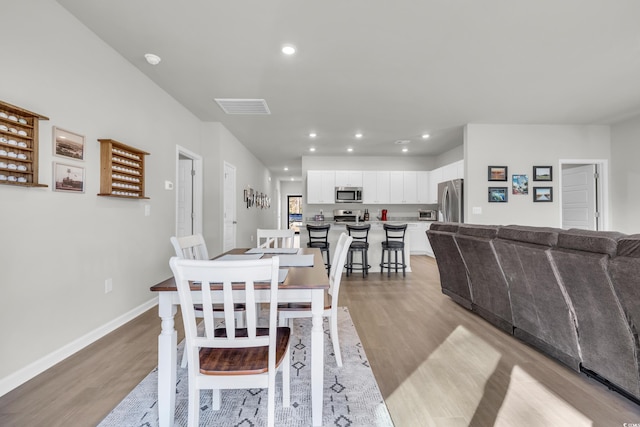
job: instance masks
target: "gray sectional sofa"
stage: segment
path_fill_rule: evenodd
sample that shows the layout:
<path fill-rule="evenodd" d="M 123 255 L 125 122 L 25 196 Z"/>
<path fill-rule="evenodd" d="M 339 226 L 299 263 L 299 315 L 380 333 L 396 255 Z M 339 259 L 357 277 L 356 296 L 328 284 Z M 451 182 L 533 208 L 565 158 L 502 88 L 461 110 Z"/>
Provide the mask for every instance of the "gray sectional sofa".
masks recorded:
<path fill-rule="evenodd" d="M 640 343 L 638 335 L 640 324 L 640 235 L 627 236 L 621 233 L 511 225 L 501 226 L 442 223 L 433 223 L 427 233 L 439 268 L 442 292 L 464 307 L 476 313 L 490 323 L 574 369 L 597 379 L 634 401 L 640 404 Z"/>

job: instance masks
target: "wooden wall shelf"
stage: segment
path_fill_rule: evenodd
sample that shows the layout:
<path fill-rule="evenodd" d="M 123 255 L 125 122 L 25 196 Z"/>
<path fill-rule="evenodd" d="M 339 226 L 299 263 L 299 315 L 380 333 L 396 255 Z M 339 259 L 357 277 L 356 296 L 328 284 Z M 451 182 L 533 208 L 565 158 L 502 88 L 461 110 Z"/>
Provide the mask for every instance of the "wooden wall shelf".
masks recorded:
<path fill-rule="evenodd" d="M 0 184 L 28 187 L 47 187 L 47 185 L 39 183 L 39 120 L 48 120 L 48 118 L 39 114 L 24 109 L 5 102 L 0 101 Z"/>
<path fill-rule="evenodd" d="M 145 156 L 150 154 L 146 152 L 111 139 L 99 139 L 101 146 L 101 169 L 100 192 L 98 196 L 114 197 L 132 199 L 149 199 L 145 195 Z"/>

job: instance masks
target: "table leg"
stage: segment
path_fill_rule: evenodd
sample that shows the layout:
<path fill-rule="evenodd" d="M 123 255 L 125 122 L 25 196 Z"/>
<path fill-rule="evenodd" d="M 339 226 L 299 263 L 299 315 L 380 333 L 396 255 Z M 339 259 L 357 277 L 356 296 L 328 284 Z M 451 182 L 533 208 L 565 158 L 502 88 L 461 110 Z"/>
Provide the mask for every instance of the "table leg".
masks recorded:
<path fill-rule="evenodd" d="M 314 289 L 312 292 L 312 324 L 311 339 L 312 343 L 311 372 L 312 394 L 312 422 L 313 426 L 322 426 L 322 420 L 324 380 L 323 376 L 324 372 L 324 345 L 323 341 L 324 337 L 323 327 L 324 289 Z"/>
<path fill-rule="evenodd" d="M 177 349 L 177 332 L 174 326 L 174 317 L 177 311 L 177 307 L 172 302 L 171 292 L 159 292 L 159 316 L 161 319 L 161 332 L 158 339 L 158 403 L 159 427 L 172 427 L 174 423 L 175 413 L 176 379 Z"/>

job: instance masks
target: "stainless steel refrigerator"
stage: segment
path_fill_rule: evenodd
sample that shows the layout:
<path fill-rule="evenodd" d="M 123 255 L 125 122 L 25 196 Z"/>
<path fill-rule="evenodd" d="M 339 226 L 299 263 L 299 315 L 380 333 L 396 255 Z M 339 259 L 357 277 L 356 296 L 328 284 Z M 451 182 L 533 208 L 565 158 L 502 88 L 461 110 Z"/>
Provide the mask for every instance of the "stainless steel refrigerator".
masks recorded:
<path fill-rule="evenodd" d="M 463 201 L 463 179 L 455 179 L 447 181 L 438 184 L 438 202 L 439 220 L 446 222 L 456 222 L 463 223 L 464 219 L 463 214 L 464 210 Z"/>

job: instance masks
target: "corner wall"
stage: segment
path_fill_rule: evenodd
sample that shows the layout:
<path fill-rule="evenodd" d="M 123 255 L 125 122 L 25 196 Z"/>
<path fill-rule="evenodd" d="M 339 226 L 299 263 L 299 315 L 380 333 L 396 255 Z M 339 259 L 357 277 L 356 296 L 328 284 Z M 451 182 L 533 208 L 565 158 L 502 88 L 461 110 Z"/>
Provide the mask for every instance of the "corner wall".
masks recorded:
<path fill-rule="evenodd" d="M 610 192 L 613 207 L 612 212 L 612 225 L 614 230 L 629 234 L 640 233 L 640 115 L 639 115 L 612 126 L 612 144 L 611 148 L 612 168 L 612 176 Z"/>

